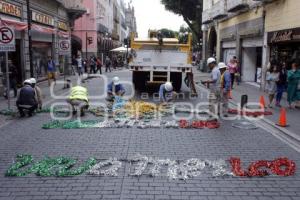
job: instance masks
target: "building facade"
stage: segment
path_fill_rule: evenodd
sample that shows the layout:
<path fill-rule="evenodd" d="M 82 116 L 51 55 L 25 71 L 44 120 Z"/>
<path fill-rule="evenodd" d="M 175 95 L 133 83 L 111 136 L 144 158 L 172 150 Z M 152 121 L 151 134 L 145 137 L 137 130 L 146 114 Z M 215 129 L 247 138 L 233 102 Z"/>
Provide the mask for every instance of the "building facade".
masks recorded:
<path fill-rule="evenodd" d="M 88 10 L 86 14 L 75 22 L 75 27 L 73 31 L 73 35 L 79 38 L 82 42 L 82 52 L 83 56 L 88 58 L 92 55 L 103 57 L 102 56 L 110 55 L 110 50 L 114 48 L 118 47 L 122 45 L 124 40 L 128 35 L 127 30 L 127 26 L 125 22 L 125 8 L 123 0 L 83 0 L 83 4 Z"/>
<path fill-rule="evenodd" d="M 136 22 L 135 11 L 134 7 L 133 7 L 129 4 L 128 3 L 128 7 L 127 7 L 125 12 L 126 20 L 126 24 L 128 28 L 128 33 L 131 34 L 133 33 L 134 34 L 137 36 L 137 27 Z"/>
<path fill-rule="evenodd" d="M 47 62 L 49 55 L 53 58 L 57 65 L 58 72 L 63 73 L 67 73 L 69 69 L 71 57 L 71 50 L 62 52 L 59 47 L 60 41 L 65 40 L 71 40 L 71 21 L 78 16 L 75 11 L 68 8 L 64 1 L 36 0 L 30 0 L 30 11 L 27 10 L 27 5 L 25 0 L 0 0 L 0 24 L 10 26 L 15 29 L 16 39 L 16 52 L 10 52 L 8 59 L 17 69 L 17 80 L 18 84 L 21 84 L 23 80 L 32 76 L 36 77 L 39 80 L 44 79 L 47 75 Z M 32 69 L 30 65 L 29 50 L 28 17 L 28 13 L 30 13 L 32 21 L 31 32 L 30 32 L 32 40 Z M 0 53 L 1 68 L 0 74 L 2 80 L 5 63 L 4 53 Z"/>
<path fill-rule="evenodd" d="M 266 48 L 265 53 L 267 58 L 278 60 L 280 62 L 286 62 L 289 69 L 291 67 L 291 63 L 295 61 L 299 63 L 300 59 L 300 24 L 299 15 L 300 1 L 296 0 L 277 0 L 265 6 L 266 13 L 265 22 L 265 44 Z M 264 63 L 266 63 L 270 60 L 266 59 Z"/>
<path fill-rule="evenodd" d="M 296 0 L 217 0 L 205 0 L 203 14 L 202 18 L 203 24 L 202 28 L 204 32 L 203 39 L 204 43 L 203 48 L 203 59 L 214 56 L 220 61 L 228 62 L 233 56 L 237 56 L 240 62 L 240 71 L 243 81 L 250 82 L 258 82 L 263 89 L 265 85 L 265 77 L 267 69 L 271 60 L 275 60 L 281 63 L 285 62 L 290 69 L 292 62 L 300 62 L 300 24 L 298 10 L 300 6 L 300 1 Z"/>
<path fill-rule="evenodd" d="M 204 55 L 203 59 L 206 59 L 211 56 L 215 57 L 220 61 L 227 63 L 235 56 L 237 57 L 240 62 L 240 72 L 242 81 L 251 82 L 261 82 L 263 62 L 264 24 L 264 7 L 262 2 L 251 0 L 217 0 L 213 1 L 205 1 L 203 14 L 204 48 L 203 47 Z"/>

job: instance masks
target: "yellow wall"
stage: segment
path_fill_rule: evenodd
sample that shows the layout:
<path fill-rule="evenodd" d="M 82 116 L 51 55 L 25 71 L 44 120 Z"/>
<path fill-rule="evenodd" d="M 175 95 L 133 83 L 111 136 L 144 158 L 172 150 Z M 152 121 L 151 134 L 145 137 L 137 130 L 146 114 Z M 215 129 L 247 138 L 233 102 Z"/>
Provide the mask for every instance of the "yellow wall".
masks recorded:
<path fill-rule="evenodd" d="M 247 12 L 234 17 L 227 20 L 219 23 L 219 29 L 221 30 L 225 28 L 229 27 L 245 22 L 259 18 L 261 18 L 263 15 L 263 7 L 262 9 L 261 7 L 256 9 L 256 8 L 251 10 Z"/>
<path fill-rule="evenodd" d="M 300 27 L 300 14 L 299 10 L 300 6 L 300 0 L 278 0 L 273 3 L 266 6 L 266 17 L 265 26 L 266 32 L 269 32 L 281 30 L 295 28 Z"/>

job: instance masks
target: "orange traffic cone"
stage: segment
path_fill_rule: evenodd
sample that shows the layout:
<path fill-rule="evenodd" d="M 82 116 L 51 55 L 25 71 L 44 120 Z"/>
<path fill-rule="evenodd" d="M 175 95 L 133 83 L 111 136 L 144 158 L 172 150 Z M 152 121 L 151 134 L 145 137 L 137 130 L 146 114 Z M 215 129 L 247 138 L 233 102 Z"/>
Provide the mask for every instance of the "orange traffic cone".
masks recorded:
<path fill-rule="evenodd" d="M 260 99 L 260 105 L 262 109 L 265 109 L 266 107 L 264 96 L 261 96 Z"/>
<path fill-rule="evenodd" d="M 287 124 L 286 109 L 284 108 L 282 108 L 280 114 L 279 121 L 277 125 L 281 127 L 287 127 L 288 125 Z"/>

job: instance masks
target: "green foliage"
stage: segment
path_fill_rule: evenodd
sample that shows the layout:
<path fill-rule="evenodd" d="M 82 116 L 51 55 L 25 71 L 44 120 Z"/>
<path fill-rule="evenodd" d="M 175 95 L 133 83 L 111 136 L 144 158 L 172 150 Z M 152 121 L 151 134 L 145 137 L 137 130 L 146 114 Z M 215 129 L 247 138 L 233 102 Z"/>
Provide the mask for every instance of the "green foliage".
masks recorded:
<path fill-rule="evenodd" d="M 183 17 L 185 21 L 186 22 L 193 33 L 195 37 L 194 38 L 199 42 L 202 37 L 201 24 L 202 26 L 202 14 L 203 0 L 161 0 L 161 2 L 165 7 L 168 10 Z"/>
<path fill-rule="evenodd" d="M 160 30 L 159 30 L 164 38 L 175 38 L 176 36 L 176 32 L 172 30 L 164 28 Z"/>

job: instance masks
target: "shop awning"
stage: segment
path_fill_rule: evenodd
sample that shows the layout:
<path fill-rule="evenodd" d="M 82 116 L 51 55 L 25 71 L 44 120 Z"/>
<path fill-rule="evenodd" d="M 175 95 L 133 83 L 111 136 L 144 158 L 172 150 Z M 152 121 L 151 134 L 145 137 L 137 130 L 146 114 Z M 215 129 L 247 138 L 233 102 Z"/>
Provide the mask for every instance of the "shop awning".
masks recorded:
<path fill-rule="evenodd" d="M 68 32 L 62 31 L 58 31 L 58 35 L 61 37 L 68 38 L 70 37 L 70 33 Z"/>
<path fill-rule="evenodd" d="M 32 24 L 31 28 L 33 29 L 31 30 L 35 30 L 42 33 L 51 34 L 53 34 L 57 31 L 53 28 L 50 28 L 42 26 L 36 24 Z"/>
<path fill-rule="evenodd" d="M 27 23 L 13 20 L 10 19 L 6 19 L 0 18 L 0 25 L 11 26 L 15 28 L 15 30 L 20 31 L 26 30 L 28 27 Z"/>
<path fill-rule="evenodd" d="M 131 50 L 131 48 L 128 48 L 128 49 L 124 47 L 119 47 L 110 51 L 113 52 L 117 52 L 124 53 L 128 51 L 129 53 Z"/>

